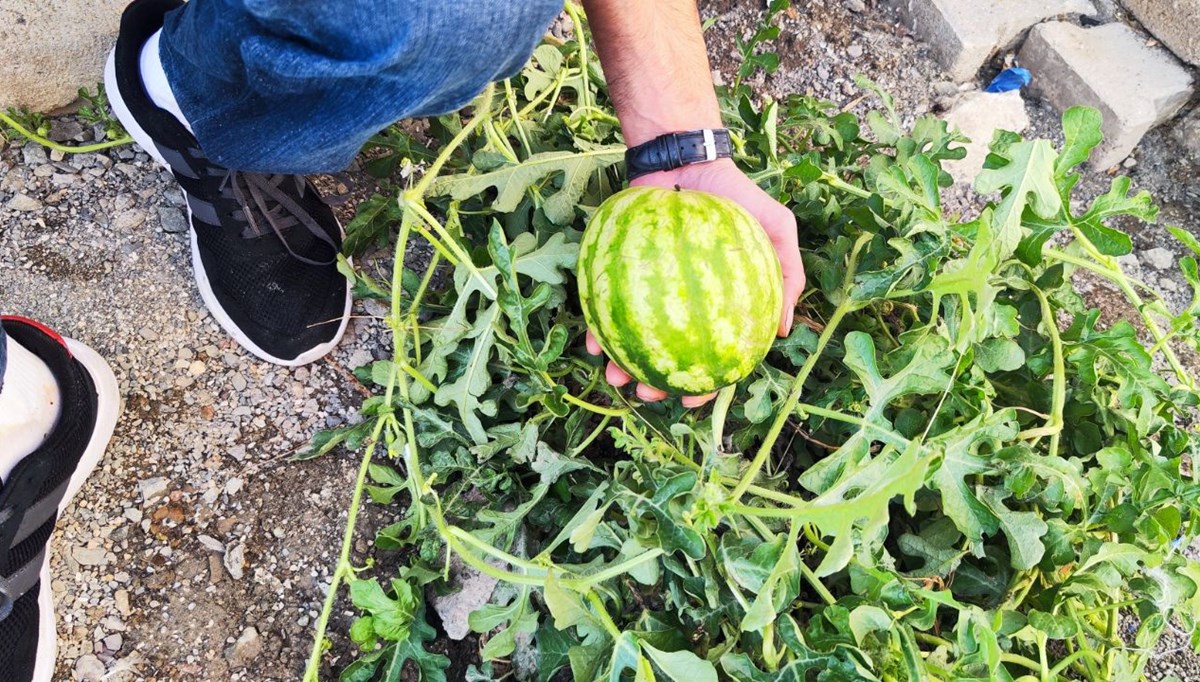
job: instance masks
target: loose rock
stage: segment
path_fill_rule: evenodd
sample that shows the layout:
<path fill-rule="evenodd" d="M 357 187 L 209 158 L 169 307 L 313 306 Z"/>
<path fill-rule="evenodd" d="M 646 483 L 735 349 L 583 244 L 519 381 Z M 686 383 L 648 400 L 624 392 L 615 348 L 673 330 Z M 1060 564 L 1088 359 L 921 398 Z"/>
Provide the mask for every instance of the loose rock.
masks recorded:
<path fill-rule="evenodd" d="M 247 626 L 235 643 L 227 652 L 226 657 L 231 667 L 236 668 L 243 668 L 252 662 L 261 654 L 263 646 L 261 638 L 256 628 Z"/>
<path fill-rule="evenodd" d="M 105 665 L 94 655 L 89 654 L 81 657 L 77 660 L 74 669 L 74 679 L 78 682 L 100 682 L 105 674 Z"/>

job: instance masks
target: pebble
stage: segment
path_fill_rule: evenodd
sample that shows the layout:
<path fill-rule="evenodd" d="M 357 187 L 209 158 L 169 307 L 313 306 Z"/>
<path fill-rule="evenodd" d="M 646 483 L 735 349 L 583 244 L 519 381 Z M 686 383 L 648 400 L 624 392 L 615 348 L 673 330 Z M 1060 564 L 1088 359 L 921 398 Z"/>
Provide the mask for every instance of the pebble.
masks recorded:
<path fill-rule="evenodd" d="M 198 536 L 199 542 L 206 548 L 215 552 L 224 552 L 225 548 L 224 544 L 218 540 L 210 536 L 203 534 Z"/>
<path fill-rule="evenodd" d="M 225 574 L 225 570 L 222 565 L 222 560 L 217 554 L 211 554 L 208 556 L 209 578 L 209 582 L 214 585 L 220 582 Z"/>
<path fill-rule="evenodd" d="M 105 674 L 105 665 L 94 655 L 88 654 L 79 658 L 76 662 L 74 669 L 74 679 L 78 682 L 100 682 Z"/>
<path fill-rule="evenodd" d="M 952 97 L 959 94 L 959 88 L 953 81 L 936 81 L 932 87 L 934 92 L 940 97 Z"/>
<path fill-rule="evenodd" d="M 30 212 L 40 210 L 43 206 L 41 202 L 36 199 L 25 194 L 16 194 L 7 204 L 9 209 L 20 212 Z"/>
<path fill-rule="evenodd" d="M 102 548 L 95 548 L 77 547 L 73 550 L 72 555 L 79 564 L 85 566 L 102 566 L 107 564 L 107 552 Z"/>
<path fill-rule="evenodd" d="M 1173 252 L 1163 247 L 1156 247 L 1147 250 L 1141 253 L 1140 257 L 1142 261 L 1151 267 L 1160 270 L 1167 270 L 1174 266 L 1175 257 Z"/>
<path fill-rule="evenodd" d="M 113 652 L 119 651 L 122 647 L 123 643 L 123 637 L 119 633 L 115 633 L 106 637 L 102 640 L 105 647 L 108 651 Z"/>
<path fill-rule="evenodd" d="M 51 140 L 57 142 L 65 142 L 73 140 L 83 134 L 83 127 L 78 121 L 69 119 L 57 119 L 52 122 L 51 128 L 47 137 Z"/>
<path fill-rule="evenodd" d="M 182 211 L 174 208 L 164 207 L 159 207 L 158 212 L 160 221 L 160 225 L 163 232 L 175 234 L 187 232 L 189 228 L 188 222 Z"/>
<path fill-rule="evenodd" d="M 857 44 L 851 44 L 847 49 L 847 55 L 854 59 L 860 58 L 863 54 L 864 50 L 862 46 Z"/>
<path fill-rule="evenodd" d="M 261 638 L 256 628 L 247 626 L 235 643 L 227 650 L 226 657 L 231 667 L 236 668 L 246 667 L 261 655 L 263 646 Z"/>
<path fill-rule="evenodd" d="M 121 589 L 116 592 L 114 596 L 115 606 L 118 612 L 123 616 L 127 616 L 131 615 L 132 611 L 129 594 L 127 590 Z"/>
<path fill-rule="evenodd" d="M 864 0 L 847 0 L 846 5 L 847 9 L 855 13 L 861 13 L 866 10 L 866 6 Z"/>
<path fill-rule="evenodd" d="M 156 477 L 139 481 L 138 488 L 144 503 L 149 502 L 156 498 L 161 496 L 166 493 L 169 483 L 167 479 L 163 477 Z"/>
<path fill-rule="evenodd" d="M 119 214 L 113 222 L 113 228 L 119 231 L 128 231 L 136 228 L 142 225 L 146 219 L 146 212 L 140 209 L 130 209 Z"/>
<path fill-rule="evenodd" d="M 224 558 L 223 564 L 232 579 L 236 580 L 240 580 L 244 577 L 245 557 L 245 544 L 237 544 L 227 551 Z"/>

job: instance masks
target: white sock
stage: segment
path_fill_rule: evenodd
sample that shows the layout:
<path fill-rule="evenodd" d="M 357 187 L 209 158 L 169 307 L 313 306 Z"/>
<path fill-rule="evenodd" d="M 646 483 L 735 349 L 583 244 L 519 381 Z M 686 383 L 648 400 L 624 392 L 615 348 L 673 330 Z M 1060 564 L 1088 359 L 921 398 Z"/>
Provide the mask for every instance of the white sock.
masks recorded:
<path fill-rule="evenodd" d="M 41 446 L 57 422 L 61 411 L 61 396 L 59 388 L 48 367 L 36 356 L 12 339 L 7 337 L 1 343 L 7 343 L 7 363 L 0 392 L 0 480 L 6 479 L 19 461 Z"/>
<path fill-rule="evenodd" d="M 169 84 L 161 62 L 159 46 L 161 30 L 154 33 L 147 41 L 143 47 L 140 59 L 140 68 L 142 81 L 151 99 L 155 104 L 171 113 L 191 132 L 191 125 L 182 113 Z"/>

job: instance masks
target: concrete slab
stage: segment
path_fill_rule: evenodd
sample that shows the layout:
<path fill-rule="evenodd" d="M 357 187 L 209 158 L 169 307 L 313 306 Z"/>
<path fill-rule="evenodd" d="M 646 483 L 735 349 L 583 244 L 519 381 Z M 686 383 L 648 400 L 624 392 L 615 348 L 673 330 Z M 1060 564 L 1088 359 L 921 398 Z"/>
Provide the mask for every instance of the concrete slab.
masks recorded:
<path fill-rule="evenodd" d="M 1092 165 L 1106 168 L 1121 162 L 1137 145 L 1146 132 L 1174 115 L 1191 96 L 1193 84 L 1189 73 L 1165 50 L 1148 47 L 1145 40 L 1123 23 L 1113 23 L 1087 29 L 1064 22 L 1052 22 L 1039 25 L 1031 32 L 1019 55 L 1019 62 L 1034 73 L 1033 89 L 1060 111 L 1075 105 L 1089 105 L 1102 111 L 1105 141 L 1093 156 Z"/>
<path fill-rule="evenodd" d="M 1124 4 L 1144 26 L 1180 58 L 1190 64 L 1200 66 L 1200 32 L 1196 31 L 1200 24 L 1200 0 L 1124 0 Z"/>
<path fill-rule="evenodd" d="M 128 0 L 0 0 L 0 107 L 27 107 L 36 111 L 47 111 L 73 102 L 80 87 L 94 88 L 103 78 L 103 62 L 116 36 L 121 12 Z"/>
<path fill-rule="evenodd" d="M 952 108 L 944 117 L 951 127 L 958 129 L 972 141 L 966 145 L 967 155 L 964 159 L 944 163 L 943 167 L 954 178 L 956 183 L 970 185 L 982 169 L 989 150 L 989 145 L 996 130 L 1006 130 L 1020 133 L 1027 129 L 1030 123 L 1020 91 L 1012 91 L 998 94 L 974 91 L 962 95 Z"/>
<path fill-rule="evenodd" d="M 905 23 L 921 38 L 930 45 L 935 57 L 956 80 L 963 81 L 974 77 L 980 68 L 997 51 L 1015 46 L 1030 27 L 1049 18 L 1073 14 L 1091 14 L 1096 10 L 1089 0 L 1008 0 L 1001 2 L 982 0 L 886 0 L 896 7 Z"/>

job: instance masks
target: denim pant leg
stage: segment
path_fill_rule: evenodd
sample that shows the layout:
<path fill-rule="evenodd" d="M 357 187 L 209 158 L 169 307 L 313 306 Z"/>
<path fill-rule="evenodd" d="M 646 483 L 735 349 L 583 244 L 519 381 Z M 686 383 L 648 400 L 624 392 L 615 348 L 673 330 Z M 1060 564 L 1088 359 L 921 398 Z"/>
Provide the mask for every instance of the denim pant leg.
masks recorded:
<path fill-rule="evenodd" d="M 192 0 L 168 15 L 160 41 L 160 52 L 171 89 L 207 155 L 222 165 L 246 172 L 300 173 L 343 171 L 369 137 L 398 119 L 447 113 L 465 105 L 490 82 L 519 72 L 564 0 Z"/>

